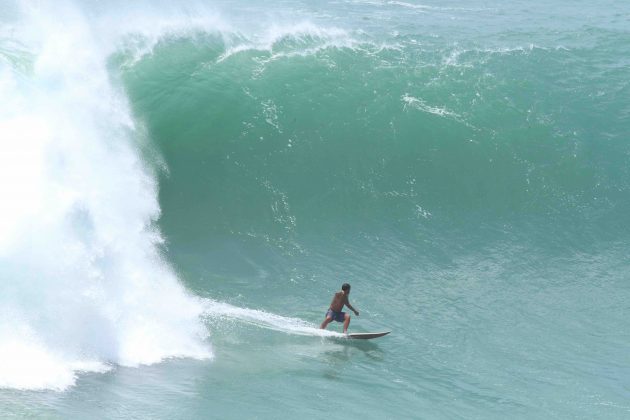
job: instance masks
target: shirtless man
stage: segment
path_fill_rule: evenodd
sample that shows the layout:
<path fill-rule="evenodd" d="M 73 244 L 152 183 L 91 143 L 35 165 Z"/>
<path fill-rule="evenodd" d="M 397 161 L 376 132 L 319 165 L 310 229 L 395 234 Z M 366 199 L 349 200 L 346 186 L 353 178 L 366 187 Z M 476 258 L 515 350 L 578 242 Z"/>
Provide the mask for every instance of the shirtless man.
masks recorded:
<path fill-rule="evenodd" d="M 336 292 L 328 309 L 325 320 L 321 323 L 320 329 L 325 329 L 329 323 L 334 320 L 338 322 L 343 322 L 343 332 L 346 333 L 350 322 L 350 315 L 342 311 L 344 305 L 351 309 L 359 317 L 359 312 L 353 308 L 348 299 L 351 286 L 347 283 L 342 284 L 342 291 Z"/>

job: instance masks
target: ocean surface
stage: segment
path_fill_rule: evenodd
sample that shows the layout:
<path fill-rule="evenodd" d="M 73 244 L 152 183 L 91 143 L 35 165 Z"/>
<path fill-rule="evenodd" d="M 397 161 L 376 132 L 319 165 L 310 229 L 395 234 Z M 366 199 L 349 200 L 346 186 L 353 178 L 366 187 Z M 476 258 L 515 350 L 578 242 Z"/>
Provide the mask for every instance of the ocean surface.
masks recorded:
<path fill-rule="evenodd" d="M 624 1 L 480 0 L 69 1 L 0 1 L 0 417 L 67 419 L 327 419 L 630 419 L 630 3 Z M 369 341 L 344 340 L 340 323 L 318 330 L 331 298 L 345 281 L 353 285 L 349 300 L 361 313 L 352 317 L 350 332 L 393 331 L 389 336 Z"/>

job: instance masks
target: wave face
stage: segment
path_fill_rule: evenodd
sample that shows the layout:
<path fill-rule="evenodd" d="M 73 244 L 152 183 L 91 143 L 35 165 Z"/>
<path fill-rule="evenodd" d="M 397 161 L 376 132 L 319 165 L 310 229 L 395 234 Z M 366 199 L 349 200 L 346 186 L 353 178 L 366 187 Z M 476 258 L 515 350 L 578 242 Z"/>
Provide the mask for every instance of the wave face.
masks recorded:
<path fill-rule="evenodd" d="M 278 22 L 252 30 L 192 28 L 189 34 L 174 33 L 151 44 L 149 55 L 120 51 L 113 61 L 126 69 L 121 74 L 136 113 L 141 117 L 168 162 L 169 172 L 161 182 L 162 224 L 173 244 L 201 241 L 205 250 L 219 237 L 296 252 L 319 233 L 351 234 L 368 230 L 396 232 L 399 238 L 421 247 L 448 246 L 459 237 L 484 241 L 492 238 L 534 245 L 555 243 L 562 251 L 626 239 L 624 220 L 630 206 L 626 144 L 621 140 L 628 128 L 624 99 L 628 87 L 620 67 L 599 62 L 603 47 L 614 48 L 613 56 L 623 56 L 626 47 L 612 45 L 627 35 L 595 27 L 590 30 L 592 45 L 582 44 L 573 28 L 567 28 L 563 39 L 528 38 L 528 27 L 490 38 L 486 32 L 466 41 L 455 42 L 443 35 L 383 20 L 377 32 L 366 33 L 351 19 L 341 27 L 299 20 L 288 23 Z M 403 1 L 371 4 L 383 14 L 416 10 Z M 410 26 L 412 17 L 403 14 L 397 17 Z"/>

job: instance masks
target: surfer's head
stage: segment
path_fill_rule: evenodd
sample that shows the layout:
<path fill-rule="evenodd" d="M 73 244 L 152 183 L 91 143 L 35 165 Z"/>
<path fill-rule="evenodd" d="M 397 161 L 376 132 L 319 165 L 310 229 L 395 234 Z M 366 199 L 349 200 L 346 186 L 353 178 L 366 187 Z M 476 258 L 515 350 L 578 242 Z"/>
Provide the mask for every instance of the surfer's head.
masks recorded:
<path fill-rule="evenodd" d="M 347 295 L 350 291 L 351 287 L 348 283 L 344 283 L 341 288 L 343 292 L 344 291 Z"/>

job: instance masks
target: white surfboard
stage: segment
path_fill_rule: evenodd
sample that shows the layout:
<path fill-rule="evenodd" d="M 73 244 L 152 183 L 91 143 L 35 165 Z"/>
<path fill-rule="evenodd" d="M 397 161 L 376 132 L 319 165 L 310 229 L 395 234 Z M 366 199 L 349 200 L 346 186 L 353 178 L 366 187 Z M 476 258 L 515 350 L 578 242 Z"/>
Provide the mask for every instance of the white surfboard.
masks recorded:
<path fill-rule="evenodd" d="M 381 337 L 390 333 L 392 331 L 385 331 L 387 332 L 383 332 L 361 333 L 351 333 L 347 334 L 347 337 L 351 339 L 369 339 Z"/>

